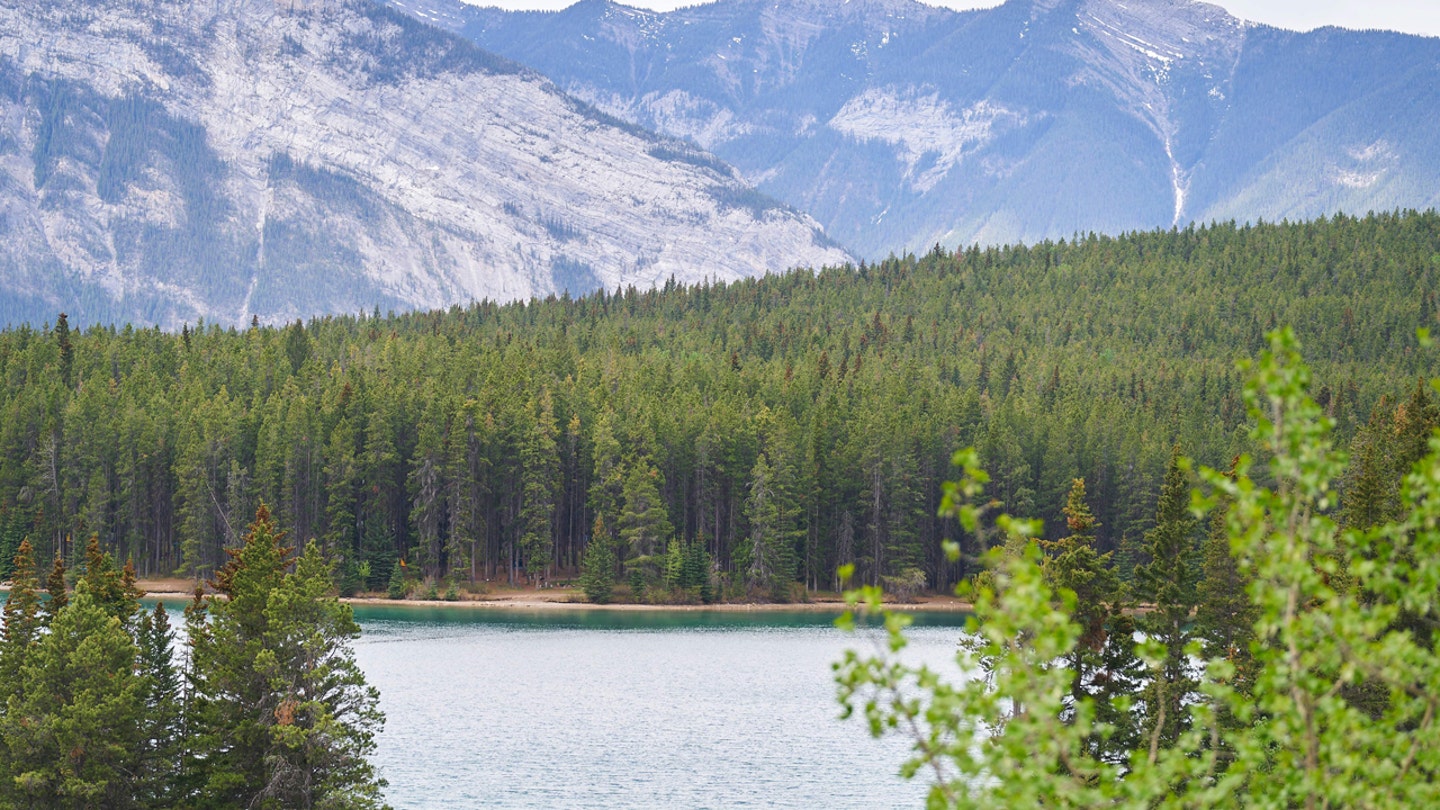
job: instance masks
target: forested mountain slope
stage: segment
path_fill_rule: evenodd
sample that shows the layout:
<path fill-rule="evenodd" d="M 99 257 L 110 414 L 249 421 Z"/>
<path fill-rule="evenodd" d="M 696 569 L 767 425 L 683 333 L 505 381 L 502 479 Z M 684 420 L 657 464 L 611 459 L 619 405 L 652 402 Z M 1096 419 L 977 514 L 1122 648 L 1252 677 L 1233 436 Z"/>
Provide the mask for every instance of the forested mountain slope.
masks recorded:
<path fill-rule="evenodd" d="M 383 317 L 340 316 L 241 331 L 212 324 L 176 335 L 155 329 L 9 330 L 0 337 L 0 561 L 28 534 L 42 558 L 91 534 L 148 573 L 212 571 L 262 498 L 296 541 L 316 536 L 353 577 L 367 562 L 372 585 L 382 586 L 398 557 L 429 576 L 504 577 L 569 575 L 598 526 L 622 560 L 655 559 L 671 538 L 704 544 L 732 588 L 777 585 L 753 580 L 755 554 L 769 555 L 768 577 L 828 588 L 840 563 L 855 562 L 866 581 L 920 567 L 933 585 L 956 580 L 970 562 L 945 563 L 938 540 L 958 530 L 934 517 L 953 449 L 974 444 L 996 480 L 988 490 L 1018 514 L 1038 514 L 1055 530 L 1072 477 L 1084 477 L 1104 550 L 1135 542 L 1154 515 L 1155 495 L 1173 446 L 1214 467 L 1249 449 L 1235 361 L 1260 349 L 1266 328 L 1293 323 L 1316 369 L 1318 397 L 1349 438 L 1383 395 L 1409 397 L 1418 376 L 1436 374 L 1435 355 L 1415 348 L 1416 327 L 1437 327 L 1440 219 L 1434 212 L 1255 227 L 1221 226 L 925 256 L 721 284 L 683 285 Z"/>
<path fill-rule="evenodd" d="M 992 10 L 953 12 L 910 0 L 722 0 L 660 14 L 601 0 L 584 0 L 561 12 L 506 12 L 449 0 L 387 0 L 394 5 L 545 73 L 566 89 L 623 118 L 698 143 L 739 167 L 761 189 L 816 216 L 831 236 L 870 258 L 934 245 L 995 244 L 1219 220 L 1300 219 L 1333 213 L 1432 207 L 1440 200 L 1440 39 L 1328 28 L 1302 34 L 1242 22 L 1215 5 L 1182 0 L 1012 0 Z"/>
<path fill-rule="evenodd" d="M 130 321 L 176 329 L 197 319 L 236 325 L 372 308 L 438 307 L 488 298 L 501 301 L 622 284 L 653 285 L 668 277 L 722 279 L 846 260 L 809 219 L 757 194 L 714 157 L 609 118 L 564 95 L 535 73 L 368 0 L 198 3 L 169 0 L 0 0 L 0 323 L 39 322 L 63 309 L 77 322 Z"/>

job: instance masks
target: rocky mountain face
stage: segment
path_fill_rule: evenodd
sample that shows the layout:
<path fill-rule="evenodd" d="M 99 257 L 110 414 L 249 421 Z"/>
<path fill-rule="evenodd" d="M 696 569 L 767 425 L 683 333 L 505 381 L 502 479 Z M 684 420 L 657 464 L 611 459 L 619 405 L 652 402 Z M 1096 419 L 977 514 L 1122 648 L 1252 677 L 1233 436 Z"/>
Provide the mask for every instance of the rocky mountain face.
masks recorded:
<path fill-rule="evenodd" d="M 692 142 L 731 162 L 763 191 L 814 215 L 834 238 L 868 256 L 932 246 L 1067 237 L 1077 231 L 1119 232 L 1218 219 L 1302 218 L 1330 212 L 1434 206 L 1440 194 L 1440 39 L 1326 28 L 1303 34 L 1243 23 L 1216 6 L 1185 0 L 1015 0 L 988 11 L 953 12 L 903 0 L 725 0 L 667 13 L 640 11 L 603 0 L 583 0 L 563 12 L 504 12 L 447 0 L 387 0 L 393 5 L 548 74 L 563 88 L 616 116 Z"/>
<path fill-rule="evenodd" d="M 606 286 L 720 279 L 847 260 L 811 219 L 758 194 L 729 167 L 693 146 L 627 125 L 565 95 L 538 74 L 386 7 L 355 0 L 0 0 L 0 322 L 41 321 L 65 309 L 74 321 L 136 321 L 178 328 L 183 321 L 236 324 L 363 309 L 437 307 L 486 298 L 505 300 Z"/>

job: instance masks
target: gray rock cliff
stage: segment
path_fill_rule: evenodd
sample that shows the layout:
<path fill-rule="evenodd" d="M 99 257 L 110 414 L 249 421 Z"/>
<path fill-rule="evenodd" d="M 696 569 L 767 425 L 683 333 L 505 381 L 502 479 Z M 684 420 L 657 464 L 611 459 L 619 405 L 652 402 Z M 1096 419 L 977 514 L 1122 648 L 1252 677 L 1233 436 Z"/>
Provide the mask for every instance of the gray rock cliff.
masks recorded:
<path fill-rule="evenodd" d="M 129 320 L 177 328 L 184 321 L 241 324 L 371 308 L 439 307 L 483 298 L 507 300 L 621 285 L 722 279 L 847 260 L 812 220 L 757 193 L 728 166 L 698 148 L 624 124 L 558 91 L 547 79 L 472 44 L 366 0 L 0 0 L 0 321 L 40 320 L 66 309 L 74 322 Z"/>

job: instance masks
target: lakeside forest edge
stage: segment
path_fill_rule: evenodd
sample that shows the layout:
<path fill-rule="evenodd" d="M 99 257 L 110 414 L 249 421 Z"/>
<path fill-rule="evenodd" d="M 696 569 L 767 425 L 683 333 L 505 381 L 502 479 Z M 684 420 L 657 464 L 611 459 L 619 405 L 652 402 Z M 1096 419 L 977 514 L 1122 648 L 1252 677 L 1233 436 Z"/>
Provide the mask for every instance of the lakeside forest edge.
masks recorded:
<path fill-rule="evenodd" d="M 1440 215 L 1408 212 L 1248 226 L 1230 224 L 924 255 L 719 284 L 677 285 L 383 316 L 377 312 L 242 329 L 200 323 L 177 334 L 127 326 L 8 328 L 0 340 L 0 575 L 26 537 L 39 557 L 80 562 L 88 536 L 146 576 L 212 576 L 262 500 L 294 538 L 316 538 L 344 590 L 384 590 L 403 569 L 406 590 L 494 580 L 535 583 L 581 577 L 588 547 L 613 555 L 599 562 L 637 598 L 800 598 L 805 590 L 836 588 L 836 569 L 849 563 L 863 583 L 943 589 L 978 572 L 982 542 L 937 512 L 952 452 L 972 444 L 994 477 L 990 491 L 1012 513 L 1043 517 L 1052 542 L 1064 533 L 1063 511 L 1074 479 L 1085 479 L 1098 544 L 1128 579 L 1142 555 L 1173 448 L 1218 469 L 1251 447 L 1235 361 L 1260 349 L 1269 328 L 1294 323 L 1318 379 L 1316 395 L 1344 444 L 1378 443 L 1434 409 L 1421 379 L 1432 375 L 1434 358 L 1414 344 L 1415 329 L 1436 325 Z M 963 553 L 952 560 L 941 551 L 943 539 L 957 540 Z"/>

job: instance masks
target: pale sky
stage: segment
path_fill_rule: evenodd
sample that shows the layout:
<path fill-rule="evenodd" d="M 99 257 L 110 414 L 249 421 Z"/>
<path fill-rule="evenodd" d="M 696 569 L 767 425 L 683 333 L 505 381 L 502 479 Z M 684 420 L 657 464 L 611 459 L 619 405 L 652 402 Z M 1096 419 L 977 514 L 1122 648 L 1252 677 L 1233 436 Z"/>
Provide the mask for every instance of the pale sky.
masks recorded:
<path fill-rule="evenodd" d="M 1293 30 L 1307 30 L 1326 25 L 1335 25 L 1348 28 L 1373 28 L 1388 29 L 1440 37 L 1440 0 L 1209 0 L 1225 8 L 1237 17 Z M 474 4 L 514 9 L 559 9 L 571 5 L 575 0 L 466 0 Z M 680 6 L 697 5 L 696 0 L 618 0 L 628 5 L 659 10 L 670 10 Z M 991 7 L 1000 4 L 995 0 L 922 0 L 931 4 L 959 9 Z"/>

